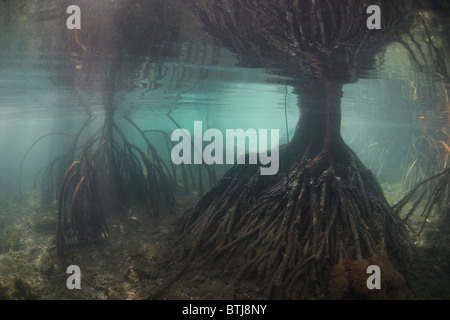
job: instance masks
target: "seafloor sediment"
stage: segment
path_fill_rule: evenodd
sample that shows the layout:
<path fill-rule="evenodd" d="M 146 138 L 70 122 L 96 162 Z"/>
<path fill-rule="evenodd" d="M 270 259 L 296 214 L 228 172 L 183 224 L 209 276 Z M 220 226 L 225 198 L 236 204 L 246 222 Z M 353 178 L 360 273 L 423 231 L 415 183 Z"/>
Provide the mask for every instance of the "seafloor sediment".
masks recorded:
<path fill-rule="evenodd" d="M 22 203 L 11 204 L 7 207 L 10 212 L 1 211 L 0 290 L 0 299 L 33 299 L 54 300 L 65 299 L 86 300 L 113 299 L 117 300 L 134 299 L 257 299 L 262 298 L 254 287 L 244 285 L 237 290 L 231 286 L 229 281 L 220 274 L 188 273 L 159 295 L 161 286 L 173 275 L 174 270 L 181 266 L 179 261 L 173 261 L 171 268 L 166 268 L 161 265 L 169 253 L 172 236 L 173 224 L 177 217 L 199 197 L 195 194 L 178 198 L 177 213 L 157 218 L 150 216 L 144 207 L 135 207 L 128 210 L 124 215 L 112 219 L 108 237 L 91 242 L 77 244 L 62 255 L 58 255 L 55 244 L 56 215 L 52 209 L 40 208 L 38 192 L 31 192 Z M 450 277 L 448 260 L 441 256 L 434 245 L 427 240 L 427 232 L 420 238 L 415 239 L 415 249 L 411 257 L 410 293 L 407 299 L 450 299 Z M 69 275 L 66 270 L 69 265 L 79 265 L 81 272 L 81 290 L 68 290 L 66 283 Z M 388 200 L 395 201 L 401 197 L 401 187 L 383 184 Z M 418 225 L 422 223 L 420 217 L 415 217 L 410 223 Z M 430 219 L 430 232 L 434 222 Z"/>

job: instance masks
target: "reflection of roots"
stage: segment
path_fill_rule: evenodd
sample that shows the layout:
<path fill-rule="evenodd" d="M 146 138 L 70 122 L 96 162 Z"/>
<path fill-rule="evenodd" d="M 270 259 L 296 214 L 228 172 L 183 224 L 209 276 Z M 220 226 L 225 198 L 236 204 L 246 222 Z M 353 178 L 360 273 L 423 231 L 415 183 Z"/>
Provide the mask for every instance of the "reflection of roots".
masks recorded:
<path fill-rule="evenodd" d="M 372 176 L 356 159 L 349 168 L 333 163 L 323 173 L 315 167 L 294 164 L 285 176 L 280 175 L 272 177 L 260 176 L 258 168 L 253 166 L 237 166 L 230 170 L 220 182 L 199 201 L 185 217 L 181 225 L 184 258 L 192 265 L 199 262 L 206 267 L 211 267 L 231 275 L 237 285 L 242 281 L 251 280 L 265 288 L 264 295 L 269 298 L 294 298 L 319 297 L 326 293 L 329 297 L 369 294 L 364 282 L 365 289 L 352 285 L 353 291 L 336 292 L 338 268 L 343 268 L 342 274 L 348 273 L 347 283 L 355 272 L 350 272 L 346 264 L 350 259 L 364 271 L 360 276 L 367 280 L 364 267 L 367 261 L 382 266 L 390 266 L 385 250 L 399 257 L 405 256 L 404 229 L 392 212 Z M 401 282 L 398 274 L 393 282 Z M 388 294 L 395 296 L 392 289 Z"/>

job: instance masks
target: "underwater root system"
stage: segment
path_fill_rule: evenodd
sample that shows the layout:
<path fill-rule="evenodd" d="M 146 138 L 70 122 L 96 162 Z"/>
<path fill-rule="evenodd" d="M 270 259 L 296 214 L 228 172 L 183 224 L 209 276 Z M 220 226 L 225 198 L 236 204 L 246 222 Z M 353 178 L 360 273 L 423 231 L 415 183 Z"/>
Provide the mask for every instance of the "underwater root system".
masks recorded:
<path fill-rule="evenodd" d="M 351 166 L 343 166 L 335 162 L 316 159 L 308 164 L 301 162 L 295 163 L 283 174 L 272 177 L 260 176 L 256 166 L 236 166 L 184 216 L 179 226 L 181 231 L 183 261 L 187 261 L 187 268 L 194 267 L 211 269 L 231 277 L 236 288 L 242 281 L 250 280 L 259 288 L 263 297 L 288 299 L 320 297 L 335 298 L 392 298 L 405 297 L 405 279 L 391 265 L 388 256 L 404 257 L 406 248 L 404 229 L 399 219 L 394 215 L 371 173 L 361 164 L 352 151 L 348 149 L 351 160 Z M 366 285 L 367 275 L 366 270 L 369 262 L 381 268 L 383 290 L 376 292 L 369 290 Z M 321 171 L 318 162 L 327 163 L 326 169 Z"/>
<path fill-rule="evenodd" d="M 89 240 L 108 235 L 106 217 L 124 208 L 132 203 L 141 203 L 151 209 L 153 215 L 158 215 L 160 206 L 174 201 L 173 187 L 174 183 L 168 169 L 150 142 L 130 118 L 125 118 L 142 136 L 147 145 L 147 150 L 143 151 L 129 141 L 123 132 L 112 119 L 106 118 L 103 126 L 82 145 L 77 145 L 81 133 L 90 123 L 91 119 L 87 121 L 72 143 L 69 151 L 63 159 L 68 166 L 59 189 L 59 193 L 57 210 L 58 214 L 57 231 L 57 248 L 64 248 L 69 240 Z"/>
<path fill-rule="evenodd" d="M 449 218 L 449 212 L 450 206 L 449 202 L 450 190 L 450 168 L 445 168 L 444 170 L 418 183 L 399 201 L 393 206 L 393 210 L 399 216 L 407 204 L 411 204 L 403 219 L 406 222 L 416 211 L 421 211 L 421 217 L 423 217 L 423 222 L 418 232 L 418 236 L 422 233 L 430 215 L 435 211 L 439 212 L 440 218 L 444 220 Z"/>
<path fill-rule="evenodd" d="M 282 299 L 335 298 L 397 298 L 405 295 L 406 281 L 394 268 L 406 268 L 409 244 L 407 230 L 400 218 L 394 213 L 374 175 L 364 166 L 355 153 L 345 143 L 340 133 L 340 99 L 342 95 L 342 85 L 320 80 L 312 88 L 316 94 L 311 99 L 306 95 L 299 100 L 300 115 L 295 134 L 288 144 L 280 147 L 280 172 L 272 176 L 260 176 L 259 167 L 254 165 L 236 165 L 182 217 L 178 225 L 179 242 L 174 251 L 185 264 L 174 278 L 181 277 L 190 270 L 201 269 L 231 280 L 237 294 L 244 287 L 252 287 L 255 297 Z M 369 262 L 381 268 L 381 290 L 370 291 L 365 284 L 368 278 L 367 267 Z"/>

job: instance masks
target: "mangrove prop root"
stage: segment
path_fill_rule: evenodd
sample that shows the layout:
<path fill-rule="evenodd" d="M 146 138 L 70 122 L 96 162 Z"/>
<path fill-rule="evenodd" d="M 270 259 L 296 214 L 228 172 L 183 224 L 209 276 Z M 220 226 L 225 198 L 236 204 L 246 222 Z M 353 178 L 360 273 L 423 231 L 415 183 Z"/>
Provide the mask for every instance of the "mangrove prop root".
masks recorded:
<path fill-rule="evenodd" d="M 242 281 L 252 281 L 264 290 L 264 296 L 268 298 L 301 298 L 326 295 L 330 285 L 336 285 L 330 279 L 336 280 L 337 275 L 336 266 L 344 264 L 351 251 L 352 260 L 360 267 L 370 259 L 375 264 L 377 258 L 388 260 L 386 251 L 400 258 L 406 256 L 406 234 L 405 229 L 373 184 L 377 184 L 372 176 L 358 161 L 353 161 L 351 167 L 344 167 L 332 162 L 324 172 L 318 172 L 315 166 L 306 167 L 296 162 L 289 170 L 288 175 L 260 176 L 257 166 L 234 166 L 179 222 L 180 242 L 175 252 L 193 268 L 209 268 L 230 276 L 236 288 Z M 400 274 L 396 274 L 396 285 L 400 291 L 404 289 Z M 345 283 L 351 280 L 347 279 L 348 268 L 342 267 Z M 388 261 L 378 261 L 379 265 L 383 264 L 390 267 L 390 272 L 394 272 Z"/>
<path fill-rule="evenodd" d="M 441 208 L 440 207 L 448 205 L 448 199 L 447 195 L 450 183 L 450 169 L 446 168 L 440 172 L 429 177 L 418 183 L 400 200 L 392 207 L 398 217 L 407 204 L 413 201 L 412 206 L 411 207 L 403 218 L 406 222 L 420 207 L 422 211 L 421 215 L 423 218 L 423 222 L 418 232 L 418 236 L 422 233 L 428 218 L 435 207 Z M 427 189 L 423 187 L 428 186 Z M 445 215 L 445 212 L 441 213 Z M 422 206 L 420 205 L 426 203 Z"/>
<path fill-rule="evenodd" d="M 61 249 L 74 240 L 90 240 L 108 235 L 107 216 L 133 203 L 140 203 L 146 205 L 150 208 L 153 215 L 158 215 L 162 204 L 166 206 L 174 202 L 174 180 L 168 168 L 162 160 L 151 143 L 131 120 L 127 118 L 134 128 L 140 132 L 147 144 L 147 150 L 141 150 L 130 142 L 122 131 L 113 121 L 107 122 L 83 145 L 79 146 L 73 142 L 66 156 L 62 161 L 70 162 L 60 185 L 58 198 L 57 247 Z M 76 137 L 76 142 L 80 134 L 90 122 L 86 122 Z M 47 170 L 47 174 L 52 174 L 52 170 Z M 51 181 L 55 178 L 51 177 L 45 181 Z"/>
<path fill-rule="evenodd" d="M 399 201 L 392 207 L 394 211 L 399 217 L 404 207 L 409 203 L 412 202 L 411 207 L 403 218 L 405 222 L 418 210 L 421 210 L 421 216 L 423 220 L 422 224 L 417 233 L 418 236 L 422 233 L 429 218 L 433 211 L 438 213 L 441 219 L 445 219 L 446 210 L 449 206 L 448 197 L 450 190 L 450 168 L 446 168 L 440 172 L 418 183 Z"/>

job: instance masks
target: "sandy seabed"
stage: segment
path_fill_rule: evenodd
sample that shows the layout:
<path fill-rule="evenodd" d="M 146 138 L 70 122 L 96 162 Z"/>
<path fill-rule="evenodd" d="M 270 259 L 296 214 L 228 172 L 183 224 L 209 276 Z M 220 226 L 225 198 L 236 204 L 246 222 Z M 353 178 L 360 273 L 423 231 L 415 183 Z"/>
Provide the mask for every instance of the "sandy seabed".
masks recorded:
<path fill-rule="evenodd" d="M 110 218 L 108 237 L 85 243 L 78 243 L 62 255 L 58 255 L 55 247 L 56 221 L 57 217 L 54 209 L 43 210 L 39 204 L 39 193 L 31 192 L 19 207 L 9 206 L 10 213 L 2 212 L 1 220 L 2 242 L 0 253 L 0 299 L 81 300 L 103 300 L 108 299 L 119 300 L 166 299 L 170 300 L 237 299 L 259 299 L 250 286 L 248 292 L 238 292 L 220 275 L 212 276 L 200 271 L 196 274 L 186 274 L 166 290 L 160 290 L 173 275 L 174 270 L 181 267 L 180 261 L 173 261 L 170 268 L 164 267 L 161 262 L 170 260 L 170 245 L 173 239 L 173 227 L 177 217 L 187 208 L 193 204 L 198 195 L 185 196 L 178 199 L 177 213 L 154 218 L 142 207 L 129 208 L 123 216 Z M 417 239 L 415 249 L 411 258 L 413 269 L 410 280 L 413 293 L 408 299 L 450 299 L 450 278 L 448 262 L 444 260 L 422 239 Z M 66 272 L 69 265 L 78 265 L 81 271 L 81 290 L 67 288 L 66 282 L 70 275 Z M 395 186 L 383 185 L 389 200 L 396 200 L 399 192 Z"/>

